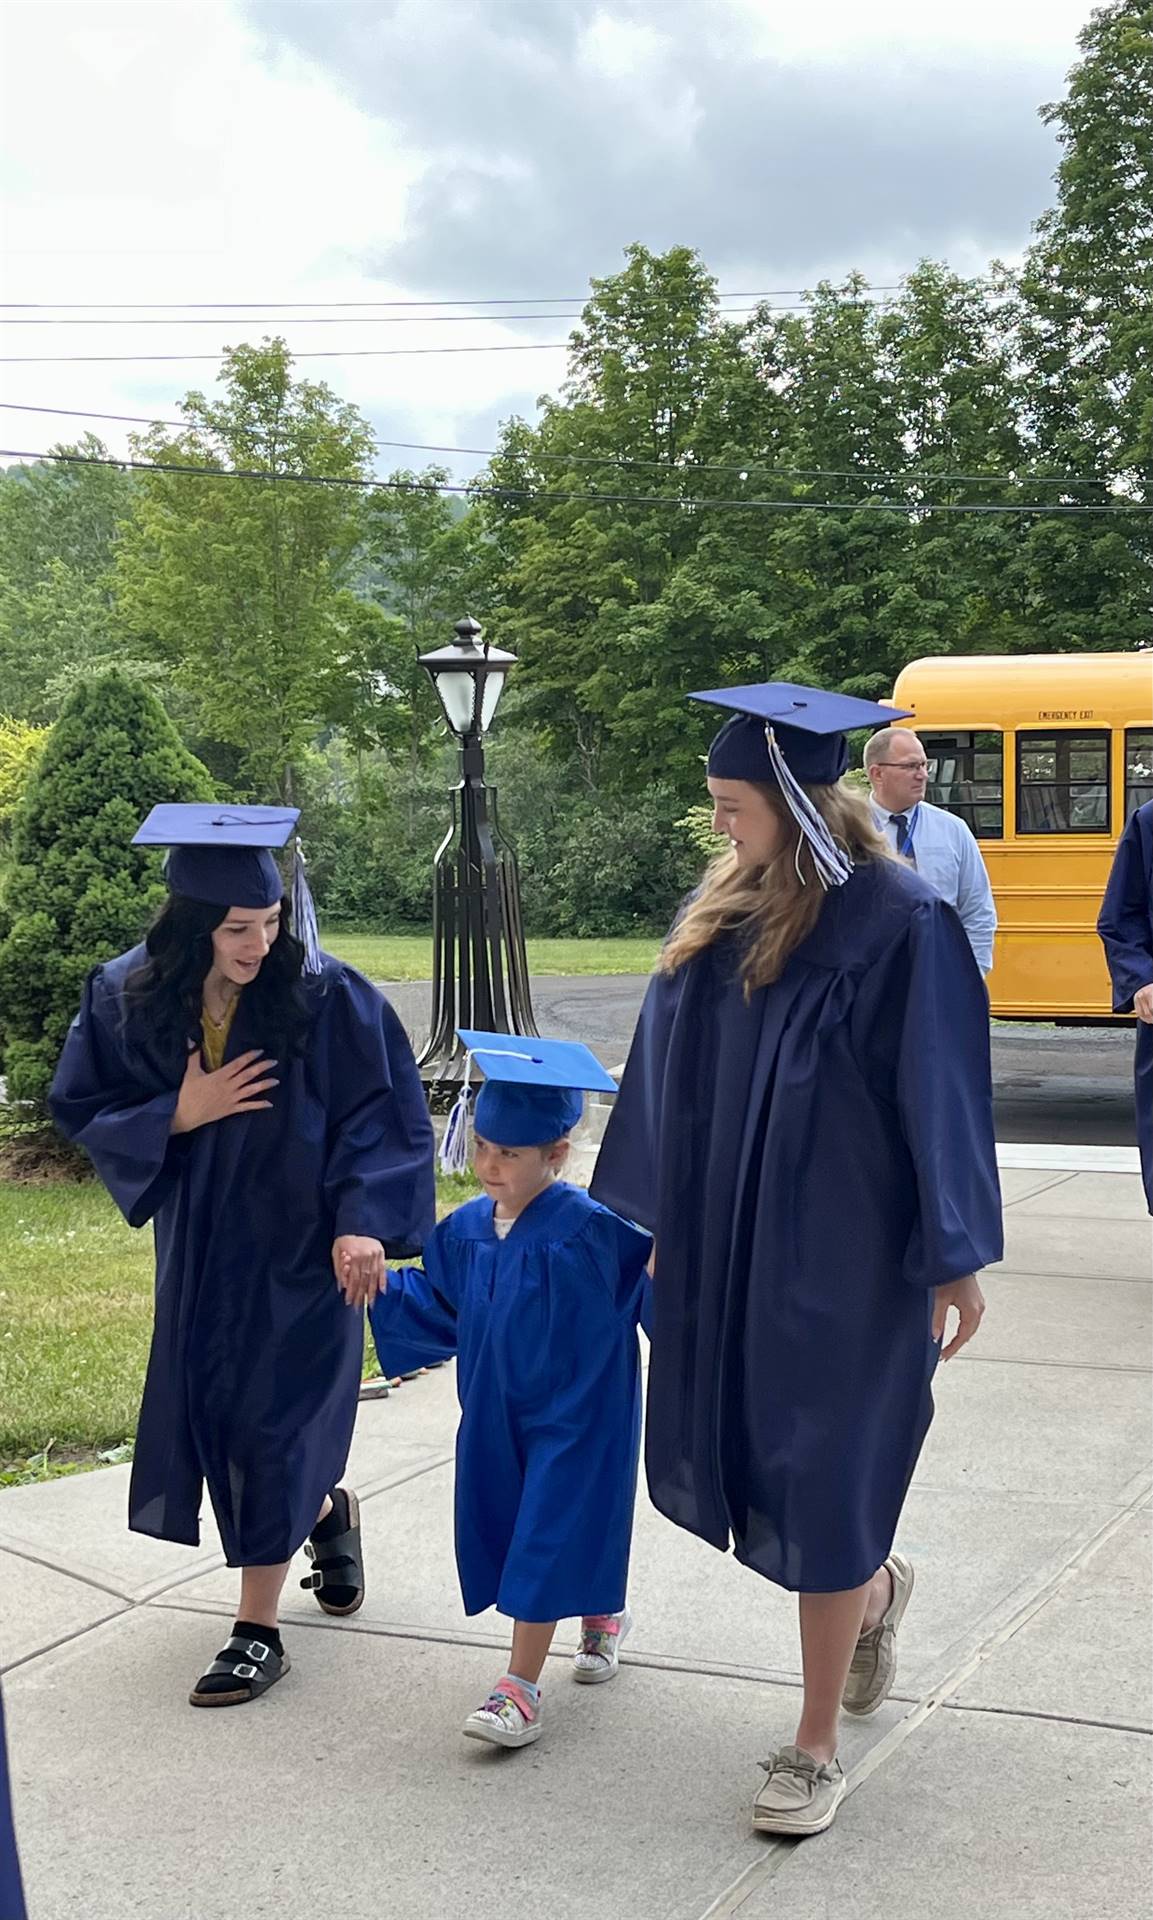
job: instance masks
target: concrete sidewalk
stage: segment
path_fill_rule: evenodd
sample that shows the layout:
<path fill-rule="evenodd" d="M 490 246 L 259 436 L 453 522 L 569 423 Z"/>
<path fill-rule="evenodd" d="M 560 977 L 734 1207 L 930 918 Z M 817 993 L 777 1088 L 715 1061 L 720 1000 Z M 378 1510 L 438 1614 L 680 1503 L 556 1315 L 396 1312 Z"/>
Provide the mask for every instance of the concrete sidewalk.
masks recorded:
<path fill-rule="evenodd" d="M 720 1920 L 984 1920 L 1145 1915 L 1149 1909 L 1150 1229 L 1135 1173 L 1080 1170 L 1018 1148 L 1004 1171 L 1008 1256 L 986 1283 L 991 1307 L 979 1343 L 939 1378 L 938 1415 L 905 1512 L 901 1545 L 918 1563 L 918 1590 L 902 1631 L 897 1693 L 871 1722 L 846 1723 L 843 1754 L 854 1789 L 830 1834 L 794 1845 L 757 1839 L 748 1828 L 759 1758 L 793 1734 L 799 1681 L 794 1607 L 788 1598 L 660 1519 L 640 1500 L 631 1599 L 637 1622 L 621 1674 L 610 1688 L 578 1689 L 567 1675 L 568 1628 L 546 1674 L 549 1731 L 537 1747 L 508 1755 L 462 1741 L 458 1726 L 502 1669 L 506 1631 L 495 1615 L 467 1622 L 458 1603 L 450 1540 L 454 1382 L 448 1368 L 362 1409 L 350 1477 L 363 1499 L 370 1597 L 353 1623 L 328 1622 L 290 1577 L 285 1632 L 294 1671 L 252 1708 L 197 1714 L 184 1697 L 231 1622 L 234 1582 L 210 1537 L 199 1554 L 129 1535 L 124 1526 L 126 1467 L 0 1493 L 0 1634 L 18 1825 L 33 1920 L 358 1920 L 391 1912 L 402 1920 Z"/>

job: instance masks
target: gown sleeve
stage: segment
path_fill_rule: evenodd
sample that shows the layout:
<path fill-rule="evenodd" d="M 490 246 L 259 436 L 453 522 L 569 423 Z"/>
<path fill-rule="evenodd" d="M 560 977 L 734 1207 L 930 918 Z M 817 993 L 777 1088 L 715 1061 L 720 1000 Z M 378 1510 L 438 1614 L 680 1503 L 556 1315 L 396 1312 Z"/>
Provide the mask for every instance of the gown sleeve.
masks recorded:
<path fill-rule="evenodd" d="M 655 1229 L 662 1118 L 670 1037 L 686 971 L 682 968 L 675 976 L 655 975 L 649 983 L 616 1099 L 589 1187 L 590 1196 L 625 1221 L 634 1221 L 650 1232 Z"/>
<path fill-rule="evenodd" d="M 330 987 L 323 1016 L 326 1046 L 329 1141 L 324 1185 L 336 1236 L 351 1234 L 379 1239 L 392 1259 L 420 1251 L 435 1222 L 433 1132 L 423 1089 L 407 1037 L 393 1009 L 376 989 L 350 969 L 344 969 Z"/>
<path fill-rule="evenodd" d="M 50 1110 L 61 1133 L 87 1153 L 103 1183 L 130 1225 L 139 1228 L 153 1217 L 176 1183 L 187 1149 L 187 1138 L 170 1134 L 180 1087 L 161 1085 L 143 1064 L 134 1064 L 131 1043 L 124 1037 L 122 997 L 110 988 L 100 967 L 89 976 L 80 1009 L 69 1030 L 49 1095 Z"/>
<path fill-rule="evenodd" d="M 585 1238 L 586 1247 L 611 1294 L 615 1308 L 625 1320 L 636 1324 L 641 1316 L 647 1274 L 646 1269 L 653 1243 L 652 1236 L 600 1205 Z"/>
<path fill-rule="evenodd" d="M 1141 988 L 1153 982 L 1153 882 L 1148 851 L 1144 842 L 1142 816 L 1146 810 L 1142 808 L 1130 818 L 1119 840 L 1096 928 L 1104 946 L 1113 988 L 1113 1012 L 1124 1014 L 1132 1012 L 1134 996 Z M 1153 839 L 1153 814 L 1144 824 Z"/>
<path fill-rule="evenodd" d="M 441 1259 L 441 1233 L 433 1232 L 426 1245 L 424 1267 L 389 1268 L 386 1288 L 368 1308 L 368 1317 L 381 1369 L 387 1375 L 399 1346 L 418 1364 L 452 1358 L 457 1350 L 457 1310 L 455 1293 Z"/>
<path fill-rule="evenodd" d="M 858 1001 L 857 1017 L 873 1025 L 873 1042 L 865 1041 L 865 1054 L 872 1058 L 876 1089 L 892 1101 L 911 1162 L 915 1212 L 903 1263 L 903 1278 L 914 1286 L 929 1288 L 958 1280 L 1002 1258 L 1003 1228 L 993 1120 L 988 997 L 967 937 L 955 910 L 941 899 L 919 903 L 902 938 L 871 968 Z"/>

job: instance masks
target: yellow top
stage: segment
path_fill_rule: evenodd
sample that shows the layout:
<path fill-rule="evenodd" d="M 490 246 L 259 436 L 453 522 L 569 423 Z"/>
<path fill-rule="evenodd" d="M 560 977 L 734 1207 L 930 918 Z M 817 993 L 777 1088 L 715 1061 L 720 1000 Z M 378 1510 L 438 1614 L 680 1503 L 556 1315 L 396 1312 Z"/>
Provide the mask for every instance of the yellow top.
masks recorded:
<path fill-rule="evenodd" d="M 230 1003 L 222 1021 L 218 1026 L 211 1018 L 206 1005 L 202 1006 L 203 1053 L 208 1071 L 217 1071 L 222 1067 L 230 1033 L 240 997 L 238 993 Z"/>

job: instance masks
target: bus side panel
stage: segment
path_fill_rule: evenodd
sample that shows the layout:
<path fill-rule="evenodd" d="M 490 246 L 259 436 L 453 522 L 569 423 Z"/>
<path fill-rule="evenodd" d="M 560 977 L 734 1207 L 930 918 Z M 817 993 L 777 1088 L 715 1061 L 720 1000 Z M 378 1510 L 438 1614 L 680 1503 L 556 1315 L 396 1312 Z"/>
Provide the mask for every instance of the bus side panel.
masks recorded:
<path fill-rule="evenodd" d="M 1004 1018 L 1110 1017 L 1111 991 L 1102 945 L 1094 929 L 1115 848 L 1112 840 L 1064 836 L 1050 847 L 1036 840 L 982 841 L 981 846 L 993 888 L 998 917 L 994 966 L 988 982 L 993 1015 Z"/>

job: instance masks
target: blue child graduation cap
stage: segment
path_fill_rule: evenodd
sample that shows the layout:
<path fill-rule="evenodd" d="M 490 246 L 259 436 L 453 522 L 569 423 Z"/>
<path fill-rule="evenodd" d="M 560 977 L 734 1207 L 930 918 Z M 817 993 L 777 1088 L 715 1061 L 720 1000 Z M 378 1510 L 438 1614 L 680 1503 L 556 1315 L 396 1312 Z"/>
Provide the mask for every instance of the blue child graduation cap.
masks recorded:
<path fill-rule="evenodd" d="M 852 862 L 844 848 L 835 841 L 824 820 L 803 789 L 807 786 L 831 785 L 841 778 L 848 766 L 847 732 L 857 728 L 880 728 L 910 716 L 908 711 L 851 696 L 784 681 L 694 692 L 689 698 L 734 711 L 710 744 L 707 766 L 709 776 L 777 786 L 811 850 L 818 877 L 824 887 L 844 884 L 852 870 Z"/>
<path fill-rule="evenodd" d="M 282 898 L 285 888 L 273 851 L 294 842 L 292 893 L 293 932 L 304 944 L 306 971 L 319 972 L 320 952 L 315 910 L 305 875 L 303 854 L 295 831 L 299 818 L 299 808 L 193 804 L 165 804 L 154 807 L 133 838 L 133 846 L 169 848 L 164 874 L 171 892 L 207 905 L 252 910 L 271 908 Z"/>
<path fill-rule="evenodd" d="M 482 1138 L 502 1146 L 519 1147 L 548 1144 L 569 1134 L 582 1118 L 584 1090 L 617 1093 L 616 1083 L 583 1043 L 458 1028 L 458 1036 L 468 1050 L 461 1092 L 449 1117 L 440 1152 L 441 1165 L 449 1172 L 463 1172 L 467 1164 L 467 1123 L 472 1061 L 476 1060 L 486 1075 L 475 1102 L 474 1129 Z"/>

